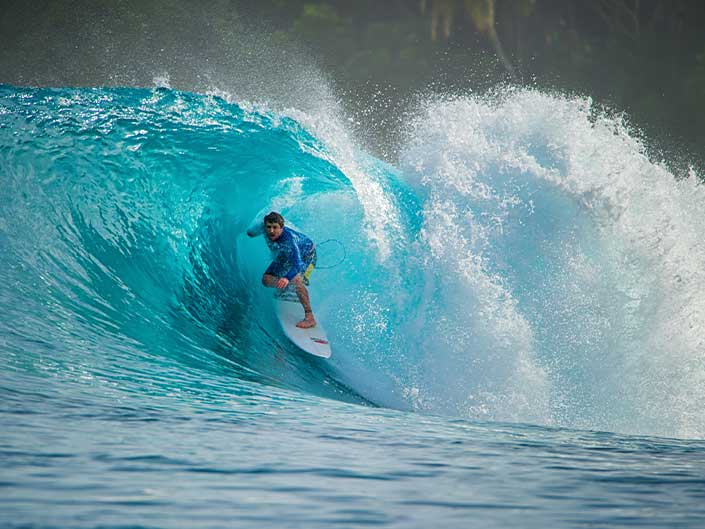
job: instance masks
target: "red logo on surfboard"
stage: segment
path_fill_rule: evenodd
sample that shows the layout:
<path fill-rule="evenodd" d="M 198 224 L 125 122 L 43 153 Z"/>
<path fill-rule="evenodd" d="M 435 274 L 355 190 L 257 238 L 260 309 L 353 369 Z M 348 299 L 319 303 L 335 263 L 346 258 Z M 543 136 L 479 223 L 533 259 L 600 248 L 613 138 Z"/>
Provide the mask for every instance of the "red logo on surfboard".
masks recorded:
<path fill-rule="evenodd" d="M 316 343 L 321 344 L 328 345 L 329 343 L 328 341 L 323 339 L 314 337 L 310 337 L 310 339 Z"/>

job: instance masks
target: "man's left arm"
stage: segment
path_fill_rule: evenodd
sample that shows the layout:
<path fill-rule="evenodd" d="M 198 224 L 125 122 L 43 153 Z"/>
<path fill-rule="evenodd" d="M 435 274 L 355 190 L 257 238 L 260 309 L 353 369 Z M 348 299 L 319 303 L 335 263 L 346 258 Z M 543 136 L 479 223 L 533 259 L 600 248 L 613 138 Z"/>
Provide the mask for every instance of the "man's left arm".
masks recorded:
<path fill-rule="evenodd" d="M 276 286 L 281 289 L 286 288 L 292 279 L 302 270 L 303 262 L 300 251 L 296 243 L 293 239 L 288 241 L 286 249 L 287 256 L 286 257 L 287 262 L 291 263 L 291 267 L 285 276 L 280 278 L 277 283 Z"/>
<path fill-rule="evenodd" d="M 292 246 L 290 256 L 290 261 L 292 265 L 289 271 L 285 276 L 288 281 L 290 281 L 302 270 L 303 266 L 303 261 L 300 250 L 297 244 L 292 240 Z"/>

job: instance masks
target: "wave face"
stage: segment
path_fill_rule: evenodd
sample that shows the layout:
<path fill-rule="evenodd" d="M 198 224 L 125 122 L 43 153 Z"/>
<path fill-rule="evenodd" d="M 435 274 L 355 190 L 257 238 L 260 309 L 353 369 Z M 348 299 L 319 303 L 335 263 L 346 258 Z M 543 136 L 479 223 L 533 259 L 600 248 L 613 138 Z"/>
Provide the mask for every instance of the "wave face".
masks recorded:
<path fill-rule="evenodd" d="M 410 121 L 398 169 L 363 153 L 338 123 L 292 110 L 284 114 L 226 99 L 161 89 L 22 89 L 0 86 L 0 297 L 5 315 L 0 322 L 5 382 L 18 373 L 92 379 L 118 393 L 231 391 L 262 384 L 319 396 L 445 416 L 681 437 L 704 437 L 705 421 L 701 407 L 705 375 L 703 357 L 705 245 L 699 231 L 705 220 L 705 196 L 695 177 L 677 181 L 663 165 L 650 161 L 643 145 L 620 120 L 597 112 L 589 100 L 513 90 L 494 96 L 427 102 Z M 282 336 L 271 312 L 270 293 L 259 285 L 268 258 L 263 240 L 246 238 L 244 229 L 271 208 L 321 244 L 312 293 L 317 316 L 327 324 L 335 356 L 327 363 L 297 354 Z"/>

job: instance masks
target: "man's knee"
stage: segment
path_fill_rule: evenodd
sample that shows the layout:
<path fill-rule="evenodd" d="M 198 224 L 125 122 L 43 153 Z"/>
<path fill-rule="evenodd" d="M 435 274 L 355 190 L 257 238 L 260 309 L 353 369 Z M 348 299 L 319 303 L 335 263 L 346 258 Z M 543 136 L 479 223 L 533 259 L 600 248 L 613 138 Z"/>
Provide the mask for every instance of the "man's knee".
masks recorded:
<path fill-rule="evenodd" d="M 293 278 L 291 282 L 293 283 L 295 288 L 297 291 L 302 290 L 306 291 L 306 283 L 303 278 L 301 274 L 299 274 Z"/>
<path fill-rule="evenodd" d="M 262 277 L 262 284 L 267 287 L 271 286 L 277 281 L 277 277 L 268 274 L 264 274 Z"/>

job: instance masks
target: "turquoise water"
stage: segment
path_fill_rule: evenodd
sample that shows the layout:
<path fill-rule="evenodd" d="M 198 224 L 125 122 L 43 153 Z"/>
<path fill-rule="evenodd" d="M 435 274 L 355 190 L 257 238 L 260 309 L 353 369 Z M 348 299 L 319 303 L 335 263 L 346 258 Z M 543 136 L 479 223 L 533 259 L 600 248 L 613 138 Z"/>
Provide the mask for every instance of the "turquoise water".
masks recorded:
<path fill-rule="evenodd" d="M 427 100 L 410 116 L 398 164 L 388 165 L 365 153 L 335 113 L 316 115 L 295 109 L 277 111 L 226 96 L 188 94 L 168 89 L 30 89 L 0 86 L 0 463 L 0 524 L 4 527 L 491 527 L 701 527 L 705 519 L 704 306 L 700 293 L 705 285 L 705 195 L 695 173 L 677 181 L 664 164 L 652 161 L 637 134 L 617 118 L 600 113 L 589 100 L 527 90 L 506 91 L 493 96 Z M 314 310 L 327 327 L 335 351 L 329 362 L 300 354 L 282 336 L 259 278 L 268 261 L 264 243 L 244 236 L 245 228 L 267 210 L 279 209 L 290 222 L 319 242 L 334 239 L 345 247 L 342 265 L 340 244 L 321 244 L 314 280 Z"/>

